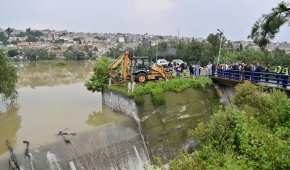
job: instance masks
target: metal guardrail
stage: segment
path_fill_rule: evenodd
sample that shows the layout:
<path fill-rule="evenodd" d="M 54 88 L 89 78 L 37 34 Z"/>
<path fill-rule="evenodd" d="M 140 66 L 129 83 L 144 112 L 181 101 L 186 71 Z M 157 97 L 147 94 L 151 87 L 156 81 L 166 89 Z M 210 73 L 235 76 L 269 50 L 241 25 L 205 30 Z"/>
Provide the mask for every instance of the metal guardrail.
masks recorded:
<path fill-rule="evenodd" d="M 289 75 L 273 73 L 274 72 L 262 72 L 250 71 L 230 70 L 217 69 L 215 73 L 214 77 L 219 78 L 221 78 L 236 81 L 243 81 L 245 80 L 250 81 L 253 83 L 263 83 L 275 85 L 278 87 L 281 86 L 284 88 L 290 87 L 289 83 L 290 79 L 289 80 L 290 76 Z"/>

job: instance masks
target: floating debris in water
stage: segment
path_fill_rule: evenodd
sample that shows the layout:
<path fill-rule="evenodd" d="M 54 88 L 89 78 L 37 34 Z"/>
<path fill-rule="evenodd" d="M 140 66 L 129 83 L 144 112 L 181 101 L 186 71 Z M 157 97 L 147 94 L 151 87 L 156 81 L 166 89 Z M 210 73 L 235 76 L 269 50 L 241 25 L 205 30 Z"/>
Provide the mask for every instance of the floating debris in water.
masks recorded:
<path fill-rule="evenodd" d="M 180 111 L 179 112 L 181 113 L 186 111 L 187 109 L 186 105 L 182 106 Z"/>
<path fill-rule="evenodd" d="M 182 119 L 186 119 L 192 117 L 188 114 L 184 114 L 186 115 L 182 115 L 176 118 L 179 120 Z"/>

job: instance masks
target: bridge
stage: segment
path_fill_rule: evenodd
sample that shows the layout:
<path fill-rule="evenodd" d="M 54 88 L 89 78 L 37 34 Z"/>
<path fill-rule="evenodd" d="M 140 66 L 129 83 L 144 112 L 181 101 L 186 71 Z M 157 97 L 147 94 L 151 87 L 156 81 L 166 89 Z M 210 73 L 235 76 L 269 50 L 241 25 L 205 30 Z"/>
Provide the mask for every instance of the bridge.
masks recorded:
<path fill-rule="evenodd" d="M 279 74 L 271 72 L 260 72 L 250 71 L 230 70 L 226 70 L 218 69 L 212 79 L 217 83 L 222 85 L 229 86 L 234 86 L 245 81 L 249 81 L 253 83 L 254 84 L 268 88 L 271 88 L 280 89 L 287 92 L 289 95 L 290 93 L 290 83 L 289 85 L 290 80 L 290 76 L 288 75 Z"/>
<path fill-rule="evenodd" d="M 279 89 L 286 92 L 289 97 L 290 97 L 290 92 L 289 75 L 284 75 L 275 73 L 267 72 L 242 71 L 238 70 L 221 70 L 221 69 L 216 71 L 212 78 L 215 83 L 215 87 L 220 97 L 221 101 L 224 105 L 229 105 L 231 102 L 231 98 L 235 93 L 235 92 L 234 88 L 237 84 L 242 83 L 245 81 L 249 81 L 253 83 L 254 84 L 261 86 L 266 90 L 275 89 Z"/>

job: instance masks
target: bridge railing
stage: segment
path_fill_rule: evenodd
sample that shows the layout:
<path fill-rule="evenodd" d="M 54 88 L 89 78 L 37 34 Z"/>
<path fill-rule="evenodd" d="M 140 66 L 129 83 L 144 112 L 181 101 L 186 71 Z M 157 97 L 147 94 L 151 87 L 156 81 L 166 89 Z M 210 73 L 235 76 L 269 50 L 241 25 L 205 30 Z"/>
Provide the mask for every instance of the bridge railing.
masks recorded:
<path fill-rule="evenodd" d="M 288 88 L 290 79 L 289 81 L 290 76 L 289 75 L 273 73 L 274 72 L 263 72 L 249 71 L 231 70 L 217 69 L 214 76 L 220 78 L 236 81 L 242 81 L 247 80 L 252 82 L 253 83 L 266 83 L 275 85 L 280 86 L 281 84 L 284 88 Z"/>

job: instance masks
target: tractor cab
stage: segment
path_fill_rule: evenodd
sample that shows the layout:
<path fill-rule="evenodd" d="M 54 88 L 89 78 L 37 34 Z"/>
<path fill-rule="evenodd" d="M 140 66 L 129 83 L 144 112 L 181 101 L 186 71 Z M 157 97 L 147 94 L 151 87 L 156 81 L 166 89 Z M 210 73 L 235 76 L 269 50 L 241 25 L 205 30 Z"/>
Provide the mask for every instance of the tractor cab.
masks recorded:
<path fill-rule="evenodd" d="M 142 72 L 147 73 L 149 70 L 151 65 L 151 61 L 150 61 L 149 57 L 134 57 L 133 60 L 133 74 L 139 74 L 137 73 Z"/>
<path fill-rule="evenodd" d="M 171 73 L 167 71 L 167 69 L 160 65 L 152 65 L 152 63 L 149 57 L 133 57 L 132 60 L 133 72 L 132 72 L 135 79 L 135 81 L 143 83 L 148 80 L 155 80 L 166 79 L 170 78 L 172 74 Z"/>
<path fill-rule="evenodd" d="M 149 57 L 133 57 L 132 62 L 133 68 L 133 72 L 132 72 L 136 80 L 136 81 L 141 82 L 145 82 L 149 73 L 151 65 L 151 61 L 150 61 Z"/>

